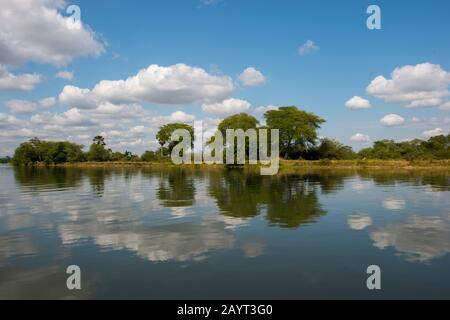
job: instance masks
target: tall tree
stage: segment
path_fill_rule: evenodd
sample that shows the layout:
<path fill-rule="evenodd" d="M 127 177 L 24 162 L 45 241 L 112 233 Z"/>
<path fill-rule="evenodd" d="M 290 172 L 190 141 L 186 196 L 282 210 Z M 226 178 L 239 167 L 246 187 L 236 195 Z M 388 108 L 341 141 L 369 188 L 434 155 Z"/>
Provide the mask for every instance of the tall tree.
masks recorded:
<path fill-rule="evenodd" d="M 88 152 L 88 160 L 91 161 L 99 161 L 99 162 L 111 160 L 112 156 L 112 152 L 110 149 L 106 149 L 106 145 L 104 137 L 103 137 L 99 135 L 94 138 L 92 143 Z"/>
<path fill-rule="evenodd" d="M 100 145 L 104 146 L 106 145 L 105 140 L 103 136 L 97 135 L 99 136 L 95 136 L 93 140 L 94 143 Z"/>
<path fill-rule="evenodd" d="M 65 141 L 42 141 L 36 138 L 34 138 L 26 142 L 22 143 L 15 151 L 13 163 L 17 165 L 27 165 L 39 162 L 49 164 L 54 164 L 68 162 L 80 162 L 85 160 L 85 155 L 82 150 L 84 146 Z"/>
<path fill-rule="evenodd" d="M 241 129 L 245 131 L 249 129 L 257 128 L 258 123 L 259 123 L 257 119 L 254 117 L 246 113 L 240 113 L 228 117 L 224 119 L 220 122 L 218 126 L 218 130 L 221 131 L 222 134 L 225 138 L 226 130 L 229 129 Z"/>
<path fill-rule="evenodd" d="M 193 147 L 193 143 L 195 138 L 194 133 L 194 128 L 188 124 L 178 123 L 172 123 L 161 126 L 156 136 L 158 141 L 161 146 L 161 156 L 163 156 L 164 149 L 166 149 L 170 155 L 173 148 L 177 145 L 178 141 L 171 141 L 171 136 L 174 131 L 178 129 L 185 129 L 190 133 L 191 137 L 191 147 Z"/>
<path fill-rule="evenodd" d="M 280 129 L 280 153 L 284 158 L 288 158 L 294 154 L 294 152 L 302 152 L 310 147 L 315 146 L 317 139 L 317 130 L 325 120 L 312 113 L 300 110 L 294 106 L 290 106 L 286 107 L 281 107 L 277 110 L 273 110 L 267 111 L 264 115 L 268 127 L 272 129 Z"/>
<path fill-rule="evenodd" d="M 237 130 L 241 128 L 244 132 L 250 129 L 257 129 L 258 124 L 259 124 L 258 120 L 254 117 L 246 113 L 240 113 L 228 117 L 224 119 L 219 123 L 218 128 L 224 139 L 226 139 L 226 133 L 227 129 Z M 237 142 L 237 137 L 235 137 L 233 154 L 234 152 L 235 164 L 237 160 L 238 149 Z M 249 151 L 250 145 L 248 139 L 246 139 L 245 144 L 245 154 L 249 156 Z M 225 159 L 228 151 L 225 147 L 224 152 L 224 157 Z M 212 137 L 209 143 L 212 143 L 213 139 Z M 224 142 L 229 142 L 224 140 Z"/>

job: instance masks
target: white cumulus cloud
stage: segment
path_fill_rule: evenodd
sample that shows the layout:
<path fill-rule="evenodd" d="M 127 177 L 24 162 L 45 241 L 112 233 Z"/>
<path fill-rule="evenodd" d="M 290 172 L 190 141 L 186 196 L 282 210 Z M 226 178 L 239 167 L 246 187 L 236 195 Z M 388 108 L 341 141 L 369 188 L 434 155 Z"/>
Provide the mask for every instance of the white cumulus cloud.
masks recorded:
<path fill-rule="evenodd" d="M 450 84 L 450 73 L 446 71 L 439 65 L 428 63 L 414 65 L 408 65 L 395 69 L 391 75 L 391 79 L 387 79 L 381 75 L 372 80 L 367 89 L 368 94 L 384 100 L 388 102 L 400 102 L 405 104 L 407 108 L 430 107 L 437 106 L 443 103 L 444 99 L 450 95 L 448 88 Z"/>
<path fill-rule="evenodd" d="M 44 108 L 49 108 L 54 106 L 56 102 L 56 99 L 53 97 L 49 97 L 42 99 L 39 101 L 39 105 Z"/>
<path fill-rule="evenodd" d="M 44 125 L 44 128 L 50 129 L 54 126 L 71 127 L 86 127 L 98 125 L 98 121 L 97 121 L 77 108 L 72 108 L 67 111 L 60 114 L 54 114 L 47 112 L 37 114 L 32 116 L 30 121 L 34 124 L 39 124 Z"/>
<path fill-rule="evenodd" d="M 350 109 L 366 109 L 371 108 L 371 105 L 369 101 L 365 99 L 358 96 L 354 96 L 345 103 L 345 106 Z"/>
<path fill-rule="evenodd" d="M 76 87 L 77 86 L 66 85 L 63 89 L 59 96 L 59 100 L 61 104 L 67 105 L 71 107 L 76 107 L 80 109 L 92 109 L 101 103 L 100 98 L 93 93 L 88 89 L 84 89 Z"/>
<path fill-rule="evenodd" d="M 361 133 L 356 133 L 350 137 L 350 141 L 357 142 L 366 142 L 370 141 L 370 137 Z"/>
<path fill-rule="evenodd" d="M 29 62 L 48 63 L 56 65 L 65 65 L 77 56 L 97 56 L 104 52 L 104 45 L 96 39 L 95 33 L 83 23 L 79 23 L 75 29 L 70 22 L 71 17 L 63 16 L 61 12 L 66 9 L 66 2 L 61 0 L 17 0 L 15 1 L 1 1 L 0 20 L 0 63 L 8 65 L 19 65 Z"/>
<path fill-rule="evenodd" d="M 250 107 L 250 103 L 244 100 L 231 98 L 221 102 L 212 104 L 202 104 L 202 110 L 206 112 L 211 113 L 222 116 L 225 116 L 238 113 L 247 111 Z"/>
<path fill-rule="evenodd" d="M 34 89 L 35 86 L 41 82 L 42 78 L 41 76 L 35 73 L 31 74 L 23 74 L 15 75 L 7 71 L 6 67 L 0 64 L 0 91 L 28 91 Z M 0 48 L 0 56 L 1 54 L 1 46 Z"/>
<path fill-rule="evenodd" d="M 45 108 L 49 108 L 55 105 L 56 101 L 57 100 L 53 97 L 49 97 L 42 99 L 37 102 L 17 99 L 9 100 L 4 103 L 7 108 L 8 108 L 10 112 L 15 113 L 25 114 L 26 113 L 32 113 L 36 111 L 37 111 L 38 107 Z"/>
<path fill-rule="evenodd" d="M 254 86 L 258 86 L 263 84 L 266 82 L 266 78 L 261 72 L 256 69 L 252 67 L 247 67 L 241 74 L 238 78 L 239 81 L 245 86 L 253 87 Z"/>
<path fill-rule="evenodd" d="M 435 128 L 435 129 L 424 131 L 423 134 L 424 137 L 429 138 L 436 136 L 443 135 L 445 135 L 449 132 L 439 128 Z"/>
<path fill-rule="evenodd" d="M 72 80 L 74 76 L 74 72 L 72 71 L 63 70 L 56 73 L 55 77 L 58 78 L 68 80 Z"/>
<path fill-rule="evenodd" d="M 22 120 L 19 119 L 12 115 L 7 114 L 3 113 L 0 113 L 0 128 L 3 130 L 10 129 L 17 126 L 22 125 Z"/>
<path fill-rule="evenodd" d="M 37 104 L 33 102 L 29 101 L 21 100 L 10 100 L 5 102 L 6 107 L 8 108 L 10 112 L 15 113 L 31 113 L 36 111 L 37 109 Z"/>
<path fill-rule="evenodd" d="M 255 108 L 255 112 L 258 114 L 263 114 L 267 112 L 267 111 L 274 110 L 278 110 L 279 107 L 274 105 L 269 105 L 267 106 L 263 106 L 257 107 Z"/>
<path fill-rule="evenodd" d="M 203 102 L 215 102 L 220 101 L 228 97 L 234 89 L 233 81 L 230 77 L 211 75 L 203 69 L 182 64 L 178 64 L 167 67 L 155 65 L 150 65 L 148 68 L 140 70 L 136 75 L 130 77 L 125 80 L 105 80 L 101 81 L 92 89 L 85 89 L 72 86 L 65 86 L 59 97 L 61 103 L 74 107 L 83 109 L 94 108 L 102 102 L 108 102 L 116 104 L 125 103 L 148 102 L 162 104 L 188 104 L 200 101 Z"/>
<path fill-rule="evenodd" d="M 412 108 L 419 108 L 434 107 L 438 106 L 442 103 L 442 99 L 438 98 L 427 98 L 429 99 L 415 100 L 413 101 L 408 104 L 407 107 Z"/>
<path fill-rule="evenodd" d="M 391 127 L 395 126 L 399 126 L 403 124 L 404 124 L 405 120 L 404 118 L 396 114 L 389 114 L 385 116 L 380 120 L 380 123 L 385 126 Z"/>
<path fill-rule="evenodd" d="M 192 122 L 195 118 L 195 116 L 188 114 L 182 111 L 175 111 L 177 112 L 173 112 L 170 116 L 166 117 L 167 121 L 170 122 L 177 122 L 181 123 Z"/>

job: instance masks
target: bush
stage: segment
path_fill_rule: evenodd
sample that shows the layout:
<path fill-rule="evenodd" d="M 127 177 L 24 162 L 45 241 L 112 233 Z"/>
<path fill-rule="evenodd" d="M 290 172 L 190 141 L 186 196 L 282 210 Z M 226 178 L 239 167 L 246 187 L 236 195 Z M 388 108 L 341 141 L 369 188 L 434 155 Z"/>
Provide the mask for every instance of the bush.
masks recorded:
<path fill-rule="evenodd" d="M 12 161 L 14 165 L 28 165 L 36 163 L 57 164 L 67 162 L 81 162 L 86 160 L 86 156 L 82 150 L 84 146 L 65 141 L 56 142 L 46 141 L 42 141 L 36 138 L 35 138 L 21 144 L 15 151 Z"/>
<path fill-rule="evenodd" d="M 410 161 L 417 160 L 437 160 L 450 159 L 450 134 L 446 136 L 442 135 L 433 137 L 426 141 L 418 139 L 405 142 L 395 142 L 392 140 L 383 140 L 375 142 L 372 148 L 368 148 L 361 150 L 358 154 L 359 158 L 390 160 L 398 160 L 402 159 Z"/>
<path fill-rule="evenodd" d="M 0 159 L 0 163 L 3 164 L 9 163 L 11 160 L 11 159 L 8 155 L 7 157 L 1 158 Z"/>
<path fill-rule="evenodd" d="M 104 145 L 95 143 L 90 146 L 90 148 L 88 154 L 88 160 L 91 161 L 95 161 L 100 162 L 107 161 L 111 160 L 112 156 L 112 152 L 111 151 L 106 149 Z"/>
<path fill-rule="evenodd" d="M 142 161 L 149 162 L 157 161 L 158 159 L 158 154 L 156 152 L 152 151 L 146 151 L 142 154 L 141 159 Z"/>

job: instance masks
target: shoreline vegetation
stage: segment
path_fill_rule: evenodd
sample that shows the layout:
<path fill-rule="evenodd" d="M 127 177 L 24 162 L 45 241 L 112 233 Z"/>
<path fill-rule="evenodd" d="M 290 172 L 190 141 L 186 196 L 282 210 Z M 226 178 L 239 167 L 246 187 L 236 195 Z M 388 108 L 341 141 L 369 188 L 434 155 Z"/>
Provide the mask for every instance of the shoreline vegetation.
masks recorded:
<path fill-rule="evenodd" d="M 280 160 L 280 171 L 293 171 L 333 169 L 368 169 L 413 170 L 435 169 L 438 170 L 450 170 L 450 160 L 415 160 L 411 161 L 405 160 Z M 168 161 L 162 162 L 128 161 L 92 162 L 79 162 L 54 164 L 36 163 L 32 167 L 46 167 L 75 168 L 124 169 L 130 168 L 134 169 L 139 168 L 162 169 L 181 168 L 195 170 L 214 170 L 241 169 L 250 171 L 259 169 L 260 165 L 227 166 L 216 164 L 211 165 L 207 164 L 185 164 L 177 165 Z"/>
<path fill-rule="evenodd" d="M 235 114 L 224 119 L 219 123 L 216 132 L 224 135 L 231 130 L 268 132 L 264 129 L 279 129 L 279 143 L 280 171 L 292 171 L 319 168 L 337 168 L 350 169 L 354 168 L 423 169 L 450 169 L 450 134 L 431 137 L 427 140 L 416 139 L 402 142 L 391 140 L 375 141 L 372 146 L 356 152 L 350 147 L 330 138 L 319 138 L 317 131 L 325 120 L 314 114 L 300 110 L 295 105 L 267 111 L 264 115 L 266 124 L 261 126 L 256 118 L 246 113 Z M 164 168 L 175 166 L 171 161 L 172 152 L 179 142 L 170 140 L 176 130 L 184 130 L 190 139 L 192 149 L 195 138 L 194 127 L 184 123 L 170 123 L 161 126 L 155 137 L 161 147 L 155 150 L 147 150 L 140 156 L 128 151 L 118 152 L 108 148 L 105 139 L 102 135 L 95 136 L 88 150 L 84 151 L 85 146 L 67 141 L 46 141 L 35 138 L 21 144 L 15 151 L 13 158 L 5 158 L 2 162 L 20 166 L 102 167 L 143 167 Z M 248 165 L 240 166 L 197 164 L 183 164 L 176 167 L 211 169 L 237 167 L 249 169 L 265 167 L 260 165 Z M 237 136 L 235 136 L 234 150 L 225 148 L 222 142 L 224 157 L 227 152 L 234 153 L 235 160 L 237 153 Z M 250 139 L 245 141 L 245 154 L 249 154 Z M 215 135 L 206 143 L 210 145 L 215 141 Z"/>

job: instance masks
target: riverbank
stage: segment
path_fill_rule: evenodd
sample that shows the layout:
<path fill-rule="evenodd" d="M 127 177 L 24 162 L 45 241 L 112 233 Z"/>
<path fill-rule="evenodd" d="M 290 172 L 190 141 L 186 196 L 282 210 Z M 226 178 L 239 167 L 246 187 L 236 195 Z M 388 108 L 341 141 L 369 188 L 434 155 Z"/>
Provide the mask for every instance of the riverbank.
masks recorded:
<path fill-rule="evenodd" d="M 284 160 L 280 162 L 280 167 L 284 169 L 300 167 L 329 168 L 339 168 L 350 169 L 355 168 L 386 169 L 450 169 L 450 160 L 414 160 L 410 161 L 406 160 L 332 160 L 324 159 L 322 160 L 313 161 L 297 160 Z"/>
<path fill-rule="evenodd" d="M 407 170 L 426 170 L 430 169 L 437 170 L 450 170 L 450 160 L 416 160 L 412 161 L 402 160 L 329 160 L 328 159 L 315 161 L 297 160 L 280 160 L 280 171 L 292 171 L 310 169 L 387 169 L 394 170 L 398 169 Z M 66 163 L 53 165 L 37 164 L 35 166 L 40 167 L 44 167 L 48 166 L 53 167 L 82 168 L 151 168 L 155 169 L 178 168 L 182 168 L 200 170 L 221 170 L 226 167 L 222 165 L 194 164 L 188 164 L 176 165 L 170 162 L 154 162 L 132 161 L 128 162 L 120 161 L 115 162 L 90 162 Z M 245 165 L 246 169 L 260 168 L 256 165 Z"/>

